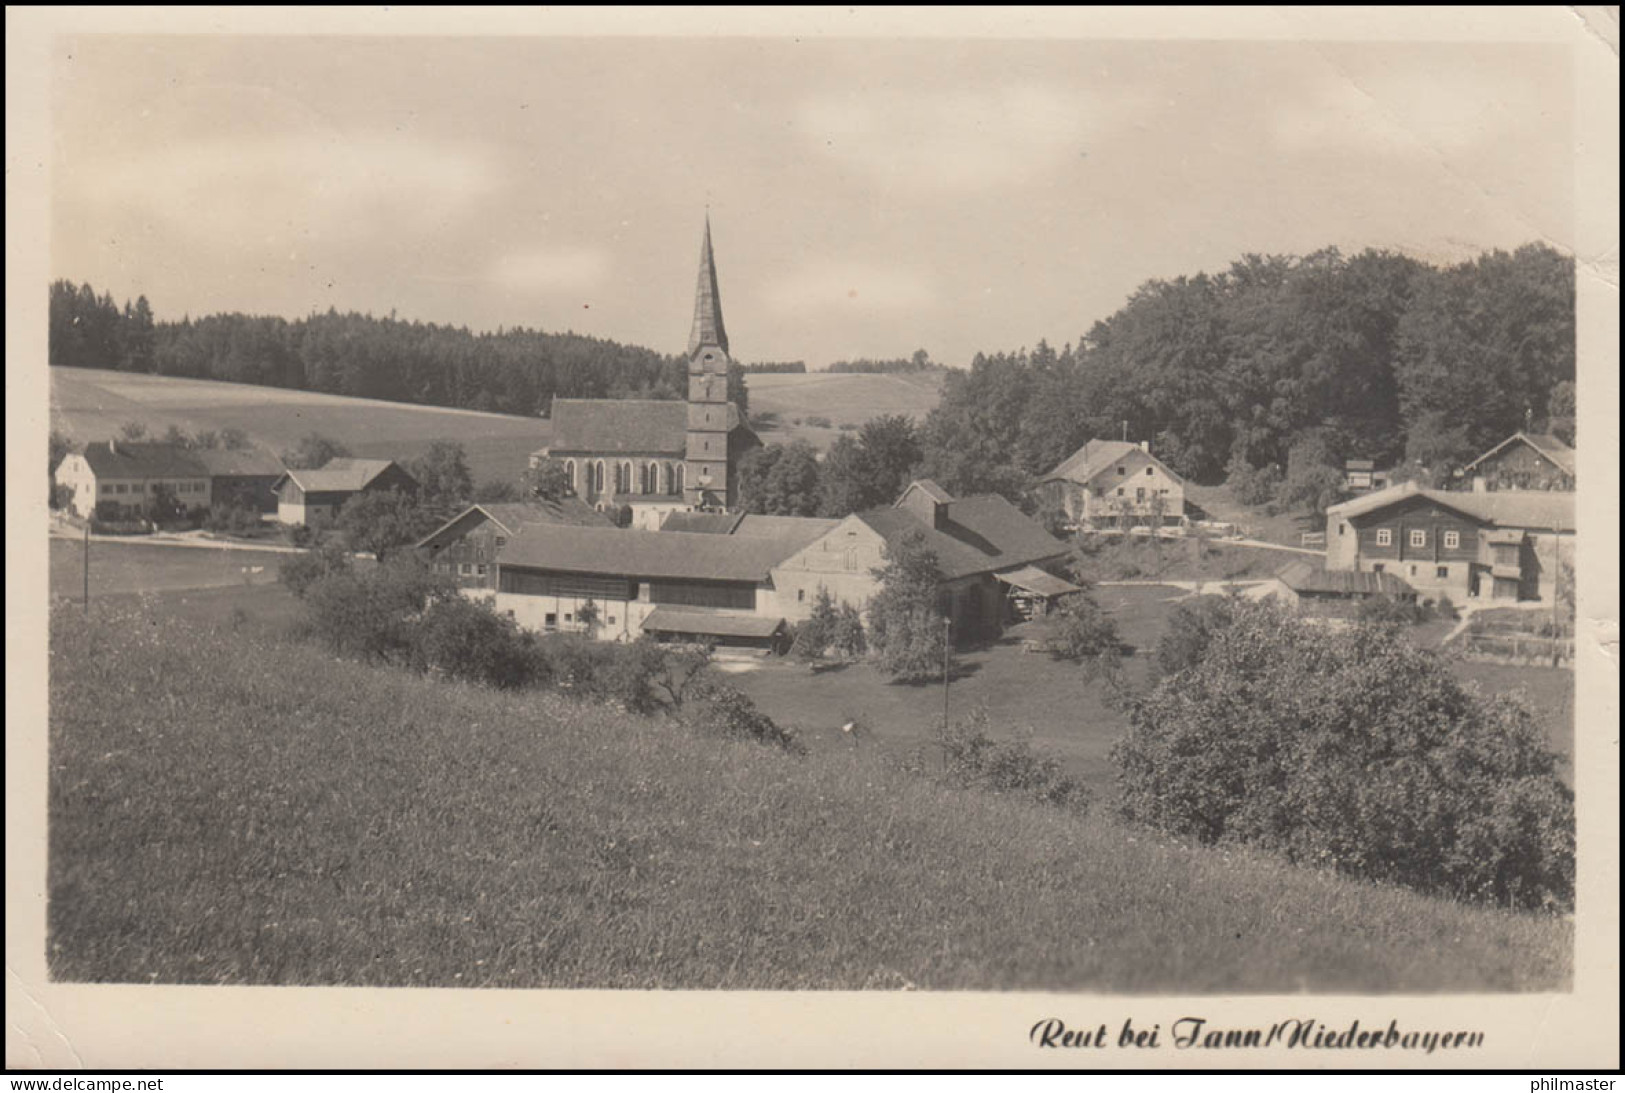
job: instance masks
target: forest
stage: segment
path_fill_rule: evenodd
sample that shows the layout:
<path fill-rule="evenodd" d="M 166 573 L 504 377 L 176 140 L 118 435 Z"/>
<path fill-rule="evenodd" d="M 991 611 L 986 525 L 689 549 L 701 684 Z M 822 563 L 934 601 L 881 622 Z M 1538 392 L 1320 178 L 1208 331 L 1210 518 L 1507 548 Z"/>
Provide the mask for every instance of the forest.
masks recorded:
<path fill-rule="evenodd" d="M 1304 257 L 1247 255 L 1220 273 L 1146 282 L 1117 312 L 1059 351 L 1042 341 L 1030 350 L 978 354 L 969 369 L 949 371 L 939 407 L 922 424 L 923 468 L 954 492 L 1015 491 L 1095 437 L 1151 442 L 1151 450 L 1185 477 L 1207 485 L 1265 473 L 1298 478 L 1362 457 L 1418 478 L 1439 479 L 1520 428 L 1551 429 L 1573 442 L 1575 358 L 1575 273 L 1572 259 L 1541 243 L 1441 269 L 1405 256 L 1371 249 L 1347 258 L 1332 248 Z"/>
<path fill-rule="evenodd" d="M 604 339 L 515 328 L 476 334 L 467 329 L 331 310 L 296 320 L 232 313 L 171 322 L 157 322 L 145 296 L 122 305 L 91 287 L 58 280 L 50 286 L 48 362 L 53 366 L 101 368 L 316 391 L 332 394 L 532 416 L 548 414 L 553 397 L 685 399 L 685 359 Z M 742 371 L 736 369 L 729 379 L 730 397 L 748 409 Z"/>
<path fill-rule="evenodd" d="M 1438 480 L 1521 427 L 1549 430 L 1573 442 L 1575 386 L 1575 269 L 1569 256 L 1534 242 L 1443 268 L 1377 249 L 1346 257 L 1333 247 L 1303 257 L 1247 254 L 1222 271 L 1145 282 L 1115 314 L 1094 323 L 1076 342 L 977 354 L 968 369 L 948 369 L 939 406 L 920 423 L 889 422 L 873 430 L 874 453 L 854 437 L 819 461 L 806 452 L 770 453 L 746 474 L 756 487 L 772 477 L 784 511 L 838 510 L 907 474 L 927 473 L 957 495 L 993 490 L 1014 498 L 1092 437 L 1142 439 L 1169 466 L 1199 484 L 1230 483 L 1291 501 L 1321 497 L 1347 458 L 1367 458 L 1410 477 Z M 602 339 L 517 328 L 491 333 L 333 311 L 296 320 L 233 314 L 158 323 L 145 297 L 119 307 L 111 296 L 61 280 L 50 287 L 50 364 L 113 368 L 528 415 L 546 414 L 554 396 L 684 398 L 684 360 Z M 832 372 L 906 371 L 936 366 L 922 348 L 906 360 L 836 362 Z M 730 371 L 730 396 L 749 412 L 743 366 Z"/>

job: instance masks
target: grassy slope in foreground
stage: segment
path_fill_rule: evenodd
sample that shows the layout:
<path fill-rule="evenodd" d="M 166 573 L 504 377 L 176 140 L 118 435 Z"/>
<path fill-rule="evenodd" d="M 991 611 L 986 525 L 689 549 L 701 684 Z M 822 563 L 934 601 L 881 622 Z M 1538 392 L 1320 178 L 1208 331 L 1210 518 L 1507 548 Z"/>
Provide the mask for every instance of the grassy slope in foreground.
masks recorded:
<path fill-rule="evenodd" d="M 49 935 L 52 975 L 64 980 L 452 986 L 1057 989 L 1202 992 L 1557 989 L 1569 983 L 1572 934 L 1566 921 L 1459 906 L 1283 866 L 1245 853 L 1182 849 L 1096 818 L 1080 821 L 1007 799 L 943 790 L 864 755 L 826 750 L 801 759 L 550 695 L 510 696 L 337 662 L 313 648 L 164 623 L 107 604 L 88 623 L 69 611 L 52 620 Z"/>

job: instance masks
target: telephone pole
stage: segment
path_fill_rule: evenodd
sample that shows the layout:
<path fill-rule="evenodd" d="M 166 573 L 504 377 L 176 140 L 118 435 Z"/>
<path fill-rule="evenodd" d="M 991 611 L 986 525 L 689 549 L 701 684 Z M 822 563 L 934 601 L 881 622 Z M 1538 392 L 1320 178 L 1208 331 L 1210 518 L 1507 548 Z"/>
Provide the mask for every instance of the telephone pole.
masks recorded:
<path fill-rule="evenodd" d="M 950 632 L 951 623 L 948 617 L 944 615 L 943 624 L 944 647 L 943 660 L 943 720 L 944 732 L 948 732 L 949 722 L 950 652 Z"/>

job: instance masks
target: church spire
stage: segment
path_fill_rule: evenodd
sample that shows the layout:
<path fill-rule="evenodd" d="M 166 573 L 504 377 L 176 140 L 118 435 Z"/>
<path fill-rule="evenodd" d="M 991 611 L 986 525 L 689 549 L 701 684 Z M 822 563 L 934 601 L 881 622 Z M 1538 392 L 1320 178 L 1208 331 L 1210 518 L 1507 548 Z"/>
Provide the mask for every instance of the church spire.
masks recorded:
<path fill-rule="evenodd" d="M 715 346 L 727 355 L 729 347 L 720 304 L 720 297 L 711 240 L 709 217 L 707 212 L 697 285 L 694 317 L 688 349 L 691 358 L 702 346 Z"/>

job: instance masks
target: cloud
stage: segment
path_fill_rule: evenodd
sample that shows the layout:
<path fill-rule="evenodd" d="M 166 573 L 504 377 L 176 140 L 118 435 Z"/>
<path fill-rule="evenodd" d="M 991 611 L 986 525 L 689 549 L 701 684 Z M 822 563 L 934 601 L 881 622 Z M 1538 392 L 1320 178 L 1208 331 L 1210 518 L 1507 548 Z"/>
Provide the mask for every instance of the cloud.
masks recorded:
<path fill-rule="evenodd" d="M 1440 155 L 1456 156 L 1504 139 L 1510 128 L 1528 119 L 1530 86 L 1522 80 L 1465 71 L 1407 69 L 1372 73 L 1352 72 L 1328 65 L 1328 72 L 1303 93 L 1284 98 L 1273 112 L 1271 129 L 1276 142 L 1293 149 L 1348 151 L 1354 149 L 1390 154 L 1423 148 Z"/>
<path fill-rule="evenodd" d="M 819 261 L 764 287 L 762 297 L 767 308 L 776 315 L 789 316 L 813 311 L 878 312 L 904 312 L 924 310 L 936 306 L 936 290 L 925 275 L 908 269 L 883 267 L 859 261 Z"/>
<path fill-rule="evenodd" d="M 805 139 L 834 159 L 896 185 L 917 190 L 972 191 L 1001 187 L 1030 178 L 1034 171 L 1082 157 L 1091 128 L 1104 124 L 1103 114 L 1084 96 L 1033 83 L 989 89 L 959 89 L 948 91 L 886 90 L 814 95 L 803 101 L 796 117 Z"/>
<path fill-rule="evenodd" d="M 565 246 L 535 249 L 508 254 L 497 261 L 491 271 L 491 280 L 510 290 L 550 292 L 578 290 L 602 284 L 610 272 L 611 260 L 608 251 L 602 248 Z"/>
<path fill-rule="evenodd" d="M 383 232 L 408 235 L 475 210 L 499 182 L 491 159 L 478 149 L 387 135 L 346 139 L 335 136 L 290 136 L 253 139 L 218 139 L 178 144 L 106 163 L 91 160 L 63 164 L 69 186 L 93 208 L 159 222 L 192 239 L 234 247 L 257 239 L 281 245 L 302 236 L 351 240 Z"/>

